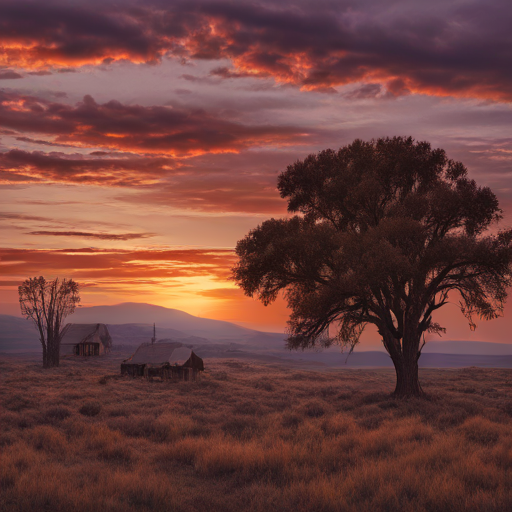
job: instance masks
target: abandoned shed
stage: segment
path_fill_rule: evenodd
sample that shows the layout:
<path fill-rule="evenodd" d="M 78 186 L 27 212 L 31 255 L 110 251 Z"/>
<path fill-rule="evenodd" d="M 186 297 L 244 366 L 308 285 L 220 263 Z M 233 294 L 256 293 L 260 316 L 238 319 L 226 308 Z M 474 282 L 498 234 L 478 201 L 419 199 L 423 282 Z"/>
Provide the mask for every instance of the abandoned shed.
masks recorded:
<path fill-rule="evenodd" d="M 168 343 L 146 343 L 139 346 L 135 353 L 121 364 L 121 374 L 134 376 L 144 376 L 147 378 L 160 377 L 164 380 L 172 379 L 185 380 L 196 380 L 200 371 L 204 370 L 203 360 L 194 353 L 191 348 L 184 345 L 178 342 L 170 342 Z"/>
<path fill-rule="evenodd" d="M 112 345 L 112 340 L 107 327 L 105 324 L 76 324 L 70 323 L 65 326 L 62 333 L 60 348 L 60 355 L 67 355 L 90 356 L 99 356 L 110 352 Z"/>

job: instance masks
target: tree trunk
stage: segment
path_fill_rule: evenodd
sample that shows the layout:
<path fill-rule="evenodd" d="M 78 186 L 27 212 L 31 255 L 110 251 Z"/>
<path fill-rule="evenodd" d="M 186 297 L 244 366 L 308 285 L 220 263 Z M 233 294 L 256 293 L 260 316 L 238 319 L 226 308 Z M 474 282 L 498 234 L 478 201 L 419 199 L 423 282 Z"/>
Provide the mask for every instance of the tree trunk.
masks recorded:
<path fill-rule="evenodd" d="M 40 342 L 42 343 L 43 353 L 43 368 L 48 368 L 48 353 L 46 345 L 44 342 Z"/>
<path fill-rule="evenodd" d="M 49 368 L 50 367 L 58 367 L 60 362 L 60 349 L 59 344 L 56 340 L 48 340 L 47 360 L 47 364 L 45 367 Z"/>
<path fill-rule="evenodd" d="M 393 361 L 395 368 L 397 380 L 394 395 L 401 398 L 414 397 L 420 397 L 425 395 L 419 383 L 418 366 L 417 358 L 407 358 L 401 357 Z"/>
<path fill-rule="evenodd" d="M 394 364 L 396 375 L 396 385 L 394 393 L 395 397 L 403 398 L 424 396 L 424 393 L 420 385 L 419 380 L 418 364 L 420 336 L 418 326 L 418 322 L 413 318 L 409 318 L 408 325 L 402 338 L 395 337 L 392 332 L 384 327 L 379 328 L 379 332 L 382 337 L 384 345 Z"/>

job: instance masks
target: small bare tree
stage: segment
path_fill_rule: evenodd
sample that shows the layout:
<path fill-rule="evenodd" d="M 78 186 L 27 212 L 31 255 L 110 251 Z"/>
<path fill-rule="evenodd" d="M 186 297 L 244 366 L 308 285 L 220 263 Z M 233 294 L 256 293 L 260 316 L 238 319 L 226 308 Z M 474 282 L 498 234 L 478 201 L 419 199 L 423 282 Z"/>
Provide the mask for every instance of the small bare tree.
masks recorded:
<path fill-rule="evenodd" d="M 79 285 L 71 279 L 64 279 L 60 282 L 58 277 L 50 281 L 41 276 L 25 280 L 18 289 L 22 316 L 32 320 L 38 330 L 43 350 L 43 367 L 46 368 L 59 366 L 60 354 L 60 347 L 63 321 L 69 314 L 73 313 L 80 301 L 79 290 Z"/>

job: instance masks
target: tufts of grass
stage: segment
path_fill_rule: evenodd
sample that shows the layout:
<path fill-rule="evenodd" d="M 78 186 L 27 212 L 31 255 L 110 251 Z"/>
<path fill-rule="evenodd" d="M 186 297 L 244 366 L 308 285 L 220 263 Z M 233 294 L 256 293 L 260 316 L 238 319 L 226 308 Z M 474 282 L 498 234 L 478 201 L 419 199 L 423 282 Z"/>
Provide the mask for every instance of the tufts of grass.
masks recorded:
<path fill-rule="evenodd" d="M 216 360 L 207 363 L 211 373 L 196 383 L 148 382 L 141 379 L 108 378 L 105 386 L 98 384 L 103 377 L 114 375 L 124 354 L 100 359 L 62 361 L 62 367 L 45 372 L 34 363 L 20 358 L 1 363 L 4 378 L 0 382 L 0 395 L 5 406 L 0 417 L 0 445 L 3 453 L 0 468 L 0 510 L 10 512 L 29 510 L 134 512 L 139 511 L 215 511 L 282 512 L 309 510 L 341 512 L 366 511 L 463 511 L 500 512 L 512 509 L 512 414 L 507 410 L 512 382 L 510 370 L 422 370 L 422 382 L 430 397 L 426 400 L 395 400 L 389 396 L 395 382 L 392 370 L 309 371 L 256 363 Z"/>
<path fill-rule="evenodd" d="M 90 417 L 96 416 L 101 412 L 102 408 L 101 404 L 99 402 L 95 401 L 90 401 L 81 406 L 79 410 L 80 414 Z"/>
<path fill-rule="evenodd" d="M 51 407 L 44 412 L 44 420 L 50 423 L 60 422 L 70 417 L 72 414 L 71 410 L 67 407 L 63 406 L 54 406 L 56 407 Z"/>
<path fill-rule="evenodd" d="M 319 418 L 325 415 L 325 408 L 322 403 L 320 403 L 317 401 L 311 401 L 306 403 L 304 409 L 304 413 L 306 417 L 313 418 Z"/>

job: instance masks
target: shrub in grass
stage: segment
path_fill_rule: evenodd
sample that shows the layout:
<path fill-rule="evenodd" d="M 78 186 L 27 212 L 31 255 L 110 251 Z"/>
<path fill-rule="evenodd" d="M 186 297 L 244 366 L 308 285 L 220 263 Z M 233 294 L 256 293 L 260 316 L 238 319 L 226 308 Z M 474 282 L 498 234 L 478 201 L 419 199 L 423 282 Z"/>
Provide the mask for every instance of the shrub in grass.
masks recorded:
<path fill-rule="evenodd" d="M 305 415 L 311 418 L 317 418 L 321 417 L 325 414 L 325 410 L 323 406 L 320 403 L 312 401 L 312 402 L 307 403 L 305 407 Z"/>
<path fill-rule="evenodd" d="M 65 455 L 68 444 L 65 436 L 58 430 L 49 426 L 37 426 L 29 432 L 29 438 L 31 439 L 33 447 L 38 450 L 48 453 L 55 457 Z"/>
<path fill-rule="evenodd" d="M 11 395 L 13 396 L 8 397 L 3 401 L 3 405 L 6 409 L 11 411 L 18 412 L 24 409 L 31 407 L 32 405 L 31 401 L 27 398 L 23 396 L 18 394 Z"/>
<path fill-rule="evenodd" d="M 255 415 L 261 412 L 261 408 L 259 404 L 252 402 L 242 402 L 240 403 L 239 403 L 235 406 L 234 411 L 236 414 L 247 415 Z"/>
<path fill-rule="evenodd" d="M 235 417 L 224 422 L 222 426 L 222 431 L 227 434 L 235 438 L 244 439 L 250 439 L 253 435 L 257 429 L 258 425 L 257 421 L 253 417 L 247 416 L 241 417 Z"/>
<path fill-rule="evenodd" d="M 461 427 L 461 429 L 467 439 L 471 442 L 485 446 L 496 444 L 500 437 L 500 430 L 499 426 L 485 418 L 481 417 L 475 417 L 466 421 Z"/>
<path fill-rule="evenodd" d="M 66 419 L 72 415 L 71 411 L 66 407 L 62 406 L 50 407 L 44 414 L 44 417 L 47 422 L 51 423 L 61 421 Z"/>
<path fill-rule="evenodd" d="M 118 406 L 120 407 L 115 407 L 111 409 L 108 411 L 108 415 L 112 417 L 127 417 L 131 415 L 132 411 L 126 406 Z"/>
<path fill-rule="evenodd" d="M 143 438 L 157 442 L 164 442 L 168 440 L 170 435 L 170 427 L 163 422 L 157 421 L 152 417 L 131 416 L 130 418 L 120 417 L 110 419 L 107 424 L 112 429 L 120 432 L 129 437 L 139 438 Z"/>
<path fill-rule="evenodd" d="M 80 414 L 90 417 L 97 416 L 101 411 L 101 406 L 102 405 L 97 402 L 86 402 L 79 410 Z"/>
<path fill-rule="evenodd" d="M 117 464 L 129 464 L 132 460 L 132 455 L 131 451 L 129 447 L 125 445 L 121 445 L 117 445 L 111 446 L 108 445 L 100 449 L 98 453 L 98 457 L 103 460 L 109 462 Z"/>
<path fill-rule="evenodd" d="M 274 386 L 271 381 L 264 379 L 262 379 L 255 382 L 254 387 L 257 389 L 262 389 L 266 391 L 270 392 L 274 390 Z"/>
<path fill-rule="evenodd" d="M 295 413 L 291 412 L 285 412 L 282 416 L 282 426 L 286 428 L 297 428 L 300 424 L 302 421 L 302 417 Z"/>

